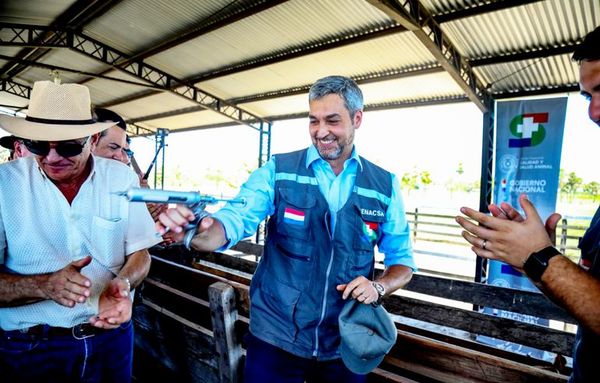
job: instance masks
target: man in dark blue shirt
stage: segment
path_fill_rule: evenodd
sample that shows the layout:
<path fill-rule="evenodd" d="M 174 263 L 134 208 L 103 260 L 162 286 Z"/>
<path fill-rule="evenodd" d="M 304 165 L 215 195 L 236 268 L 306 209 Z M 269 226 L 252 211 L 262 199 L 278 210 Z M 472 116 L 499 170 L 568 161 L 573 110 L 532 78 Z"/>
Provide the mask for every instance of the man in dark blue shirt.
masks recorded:
<path fill-rule="evenodd" d="M 489 208 L 492 217 L 468 208 L 462 208 L 461 212 L 482 225 L 478 226 L 459 216 L 456 221 L 468 231 L 462 232 L 466 240 L 473 245 L 472 249 L 478 256 L 503 261 L 523 272 L 559 305 L 566 309 L 577 320 L 579 324 L 573 355 L 573 371 L 569 383 L 600 382 L 600 370 L 598 366 L 600 349 L 600 252 L 600 207 L 597 211 L 588 229 L 580 242 L 581 258 L 578 266 L 553 247 L 556 226 L 561 216 L 555 213 L 550 216 L 544 225 L 535 208 L 525 195 L 521 195 L 519 199 L 526 218 L 522 217 L 513 207 L 505 203 L 498 206 L 492 204 Z M 590 32 L 573 54 L 573 59 L 579 63 L 580 87 L 581 93 L 590 102 L 588 112 L 590 119 L 600 127 L 600 26 Z"/>

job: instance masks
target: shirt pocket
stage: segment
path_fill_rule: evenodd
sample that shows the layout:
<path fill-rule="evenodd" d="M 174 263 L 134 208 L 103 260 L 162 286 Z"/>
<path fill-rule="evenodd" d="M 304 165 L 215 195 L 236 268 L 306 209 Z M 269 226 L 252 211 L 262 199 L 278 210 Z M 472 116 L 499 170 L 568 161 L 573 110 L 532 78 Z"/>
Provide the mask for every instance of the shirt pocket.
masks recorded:
<path fill-rule="evenodd" d="M 121 219 L 106 219 L 95 215 L 92 220 L 92 231 L 90 249 L 92 257 L 103 266 L 115 273 L 119 270 L 124 263 L 125 253 L 125 238 L 124 221 Z"/>

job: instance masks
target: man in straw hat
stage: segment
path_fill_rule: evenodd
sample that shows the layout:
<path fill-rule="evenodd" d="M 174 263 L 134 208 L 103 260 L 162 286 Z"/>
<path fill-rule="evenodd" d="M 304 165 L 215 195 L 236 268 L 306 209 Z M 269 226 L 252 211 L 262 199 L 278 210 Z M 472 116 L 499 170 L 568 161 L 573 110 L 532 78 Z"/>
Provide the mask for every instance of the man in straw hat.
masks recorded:
<path fill-rule="evenodd" d="M 117 193 L 139 185 L 138 177 L 129 169 L 116 161 L 96 157 L 90 154 L 91 141 L 98 140 L 97 133 L 111 126 L 115 122 L 97 123 L 92 119 L 90 97 L 87 87 L 76 84 L 58 84 L 51 82 L 36 82 L 31 93 L 27 117 L 0 116 L 0 127 L 24 140 L 25 145 L 35 156 L 0 165 L 0 319 L 0 375 L 3 381 L 86 381 L 129 382 L 131 378 L 131 366 L 133 342 L 131 289 L 141 282 L 149 270 L 150 258 L 146 249 L 161 240 L 155 234 L 153 221 L 144 205 L 129 203 Z"/>
<path fill-rule="evenodd" d="M 0 146 L 5 147 L 3 148 L 9 149 L 10 153 L 8 160 L 12 160 L 33 155 L 29 151 L 25 146 L 22 139 L 13 135 L 9 135 L 11 136 L 6 136 L 0 137 Z"/>

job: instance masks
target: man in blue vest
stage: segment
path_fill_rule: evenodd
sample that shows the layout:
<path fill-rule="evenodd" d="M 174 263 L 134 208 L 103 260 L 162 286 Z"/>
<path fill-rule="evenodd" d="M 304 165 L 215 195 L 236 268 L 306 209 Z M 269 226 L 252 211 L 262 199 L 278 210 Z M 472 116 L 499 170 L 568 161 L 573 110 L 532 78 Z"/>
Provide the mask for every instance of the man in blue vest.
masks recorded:
<path fill-rule="evenodd" d="M 346 299 L 356 299 L 365 304 L 376 302 L 408 283 L 415 268 L 409 236 L 409 227 L 406 219 L 398 181 L 394 175 L 359 156 L 353 143 L 355 131 L 361 126 L 363 115 L 363 99 L 361 91 L 353 80 L 338 75 L 319 79 L 309 90 L 309 131 L 313 145 L 303 150 L 276 155 L 250 176 L 238 195 L 248 200 L 246 207 L 227 205 L 211 217 L 203 220 L 192 242 L 194 248 L 202 251 L 223 250 L 254 233 L 259 223 L 269 216 L 265 248 L 250 288 L 251 304 L 250 327 L 244 376 L 246 382 L 364 382 L 367 376 L 354 374 L 343 365 L 338 350 L 340 339 L 338 317 Z M 178 234 L 176 240 L 183 239 L 183 226 L 194 218 L 192 212 L 184 206 L 178 206 L 162 214 L 157 228 L 164 234 L 166 227 Z M 384 255 L 385 272 L 379 279 L 373 280 L 375 244 Z"/>
<path fill-rule="evenodd" d="M 554 248 L 556 226 L 561 217 L 555 213 L 550 216 L 544 225 L 535 208 L 525 195 L 521 195 L 519 201 L 525 214 L 525 219 L 510 204 L 490 205 L 489 209 L 493 217 L 484 214 L 464 206 L 460 211 L 482 225 L 478 226 L 461 217 L 456 218 L 458 223 L 466 229 L 463 235 L 467 241 L 473 245 L 472 249 L 478 256 L 503 261 L 522 271 L 548 295 L 556 303 L 565 309 L 578 321 L 579 325 L 573 353 L 573 370 L 569 383 L 600 382 L 600 370 L 598 366 L 600 347 L 600 209 L 599 207 L 588 229 L 580 241 L 581 256 L 579 266 Z M 588 113 L 591 120 L 600 127 L 600 26 L 590 32 L 574 52 L 573 59 L 579 63 L 580 93 L 590 101 Z"/>

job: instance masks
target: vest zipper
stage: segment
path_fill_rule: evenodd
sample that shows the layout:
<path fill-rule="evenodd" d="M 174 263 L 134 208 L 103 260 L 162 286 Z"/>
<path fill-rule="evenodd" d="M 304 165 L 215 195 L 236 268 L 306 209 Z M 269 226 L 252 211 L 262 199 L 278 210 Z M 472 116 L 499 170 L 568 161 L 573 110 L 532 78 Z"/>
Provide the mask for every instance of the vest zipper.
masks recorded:
<path fill-rule="evenodd" d="M 327 229 L 330 239 L 331 247 L 330 257 L 326 272 L 324 292 L 323 296 L 321 313 L 319 321 L 315 329 L 315 348 L 313 352 L 313 357 L 317 358 L 319 350 L 319 328 L 324 319 L 327 307 L 327 303 L 328 283 L 333 262 L 334 249 L 333 248 L 333 236 L 332 231 L 329 224 L 330 216 L 329 212 L 326 212 L 325 217 L 325 225 Z"/>

